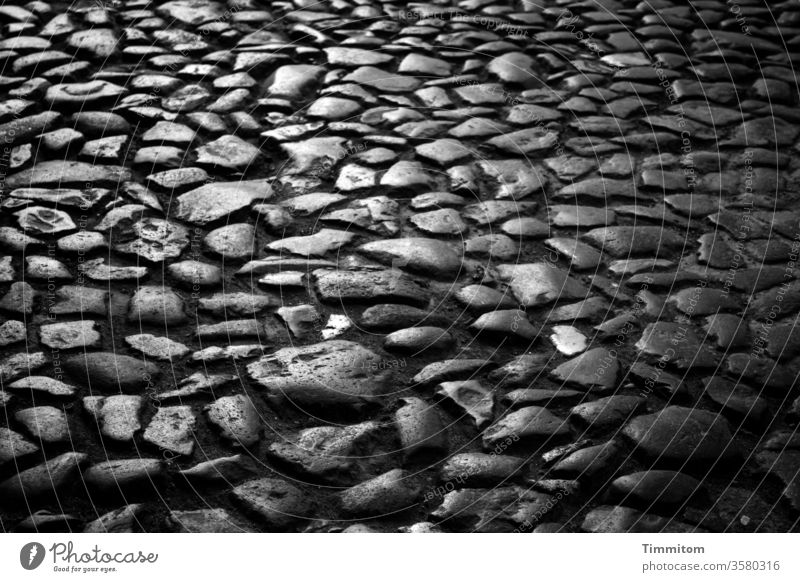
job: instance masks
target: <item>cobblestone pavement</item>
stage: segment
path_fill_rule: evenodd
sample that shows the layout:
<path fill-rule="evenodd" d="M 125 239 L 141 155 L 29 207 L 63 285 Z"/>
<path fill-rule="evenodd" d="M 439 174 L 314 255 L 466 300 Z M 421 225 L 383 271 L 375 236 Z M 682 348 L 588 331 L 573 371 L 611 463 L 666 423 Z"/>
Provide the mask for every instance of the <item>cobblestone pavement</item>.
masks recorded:
<path fill-rule="evenodd" d="M 800 221 L 800 129 L 794 59 L 800 59 L 800 3 L 733 0 L 469 0 L 407 5 L 373 0 L 210 0 L 49 2 L 13 0 L 0 5 L 2 187 L 0 245 L 0 531 L 591 531 L 796 531 L 800 499 L 800 400 L 797 395 Z"/>

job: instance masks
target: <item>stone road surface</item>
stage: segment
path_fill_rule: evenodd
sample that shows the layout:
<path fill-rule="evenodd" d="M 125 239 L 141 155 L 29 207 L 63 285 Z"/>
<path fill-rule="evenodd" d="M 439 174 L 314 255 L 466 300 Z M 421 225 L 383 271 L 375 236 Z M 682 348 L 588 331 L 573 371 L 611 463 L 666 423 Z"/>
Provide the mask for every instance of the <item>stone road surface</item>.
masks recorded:
<path fill-rule="evenodd" d="M 209 0 L 52 2 L 11 0 L 0 5 L 0 141 L 4 147 L 0 168 L 0 531 L 591 531 L 797 531 L 800 507 L 799 360 L 800 118 L 794 60 L 800 60 L 800 3 L 736 0 L 443 0 L 429 4 L 355 0 Z"/>

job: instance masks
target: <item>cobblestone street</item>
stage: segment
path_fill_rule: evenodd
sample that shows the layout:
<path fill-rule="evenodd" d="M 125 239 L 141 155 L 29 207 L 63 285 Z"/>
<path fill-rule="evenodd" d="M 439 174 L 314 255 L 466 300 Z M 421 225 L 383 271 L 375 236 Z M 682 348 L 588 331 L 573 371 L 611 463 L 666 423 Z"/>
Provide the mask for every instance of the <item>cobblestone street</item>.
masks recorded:
<path fill-rule="evenodd" d="M 794 59 L 800 60 L 800 1 L 728 0 L 442 0 L 428 4 L 356 0 L 99 0 L 74 2 L 0 1 L 0 531 L 387 532 L 800 532 L 800 326 L 800 113 Z"/>

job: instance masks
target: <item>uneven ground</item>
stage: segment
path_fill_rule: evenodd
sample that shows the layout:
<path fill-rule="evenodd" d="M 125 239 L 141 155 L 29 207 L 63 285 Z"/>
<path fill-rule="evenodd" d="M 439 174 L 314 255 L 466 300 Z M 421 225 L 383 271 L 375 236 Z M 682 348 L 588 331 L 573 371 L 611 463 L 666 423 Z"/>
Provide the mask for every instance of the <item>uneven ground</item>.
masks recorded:
<path fill-rule="evenodd" d="M 8 531 L 796 531 L 800 497 L 800 400 L 797 396 L 800 220 L 796 59 L 800 59 L 800 4 L 716 0 L 446 1 L 426 5 L 357 0 L 97 2 L 2 2 L 0 137 L 4 148 L 0 169 L 0 529 Z"/>

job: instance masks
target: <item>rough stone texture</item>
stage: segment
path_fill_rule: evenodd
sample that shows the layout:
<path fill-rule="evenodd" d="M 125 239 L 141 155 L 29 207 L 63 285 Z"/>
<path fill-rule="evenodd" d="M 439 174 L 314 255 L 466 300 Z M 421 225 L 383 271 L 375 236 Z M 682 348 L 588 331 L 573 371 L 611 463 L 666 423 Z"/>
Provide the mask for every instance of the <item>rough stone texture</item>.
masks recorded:
<path fill-rule="evenodd" d="M 794 3 L 637 0 L 508 2 L 440 0 L 434 3 L 180 0 L 70 3 L 10 1 L 0 7 L 2 187 L 0 213 L 0 529 L 16 531 L 521 531 L 791 531 L 799 512 L 797 420 L 800 212 L 798 202 L 800 115 L 793 85 L 800 8 Z M 21 501 L 18 477 L 33 495 Z"/>

